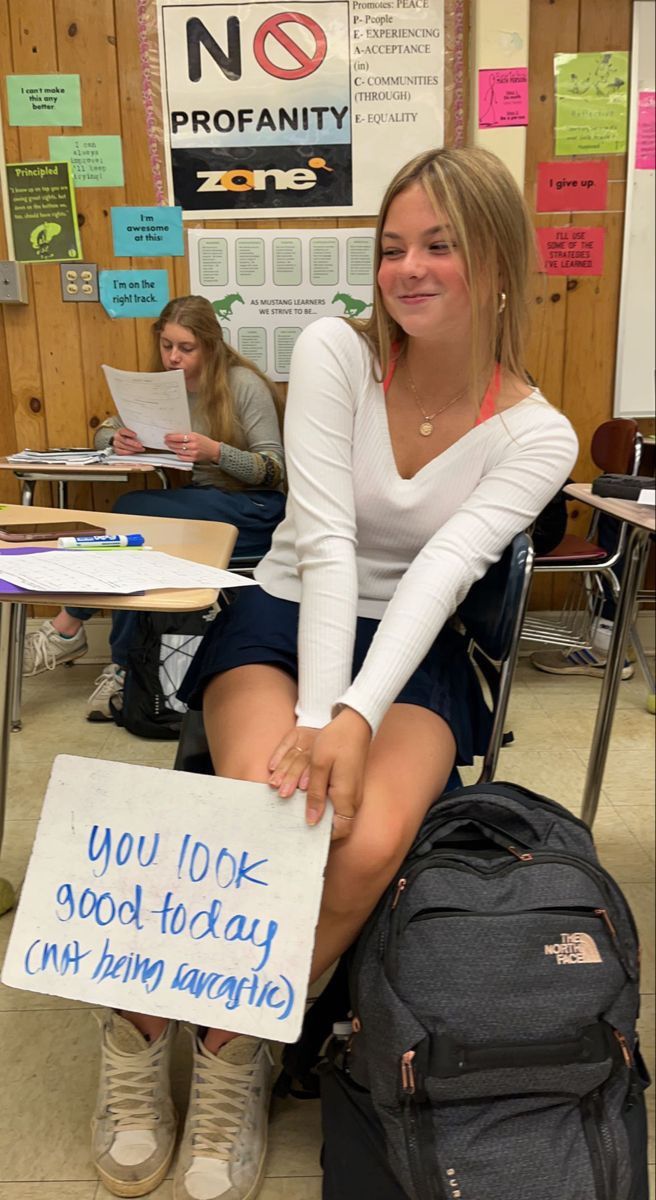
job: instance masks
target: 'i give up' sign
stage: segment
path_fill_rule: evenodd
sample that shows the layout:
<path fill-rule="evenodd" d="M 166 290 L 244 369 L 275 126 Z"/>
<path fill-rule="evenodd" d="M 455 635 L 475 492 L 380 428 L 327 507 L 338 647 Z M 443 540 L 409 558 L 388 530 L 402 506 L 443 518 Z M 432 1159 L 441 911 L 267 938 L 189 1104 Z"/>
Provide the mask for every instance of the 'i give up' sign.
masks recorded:
<path fill-rule="evenodd" d="M 55 760 L 1 978 L 8 986 L 192 1022 L 286 1042 L 294 1042 L 300 1034 L 330 835 L 330 810 L 315 828 L 305 825 L 303 795 L 284 802 L 268 786 L 94 759 L 60 756 Z"/>

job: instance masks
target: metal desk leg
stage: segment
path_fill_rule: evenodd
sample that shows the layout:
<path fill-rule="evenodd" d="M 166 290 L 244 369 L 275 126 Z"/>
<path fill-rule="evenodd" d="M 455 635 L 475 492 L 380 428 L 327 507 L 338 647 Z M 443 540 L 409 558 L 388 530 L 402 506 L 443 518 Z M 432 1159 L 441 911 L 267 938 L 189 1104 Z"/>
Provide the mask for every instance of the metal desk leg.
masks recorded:
<path fill-rule="evenodd" d="M 57 483 L 58 507 L 63 509 L 67 507 L 67 481 L 60 479 Z"/>
<path fill-rule="evenodd" d="M 616 702 L 635 607 L 643 560 L 648 548 L 650 534 L 648 530 L 633 526 L 629 533 L 625 555 L 621 586 L 608 653 L 607 663 L 602 680 L 600 698 L 591 746 L 583 795 L 582 818 L 588 826 L 592 827 L 596 813 L 603 778 Z"/>
<path fill-rule="evenodd" d="M 27 613 L 27 605 L 19 605 L 15 624 L 15 640 L 12 669 L 11 684 L 11 731 L 20 731 L 22 727 L 21 715 L 23 658 Z"/>
<path fill-rule="evenodd" d="M 7 786 L 9 747 L 12 664 L 15 645 L 15 623 L 19 606 L 12 603 L 0 603 L 0 852 L 2 844 Z M 0 879 L 0 914 L 12 907 L 15 902 L 13 891 L 7 881 Z"/>
<path fill-rule="evenodd" d="M 162 489 L 165 490 L 169 488 L 169 484 L 168 479 L 164 470 L 160 468 L 155 467 L 154 472 L 158 477 L 162 484 Z"/>
<path fill-rule="evenodd" d="M 35 480 L 28 480 L 22 479 L 21 496 L 21 504 L 28 506 L 32 504 L 35 485 Z"/>

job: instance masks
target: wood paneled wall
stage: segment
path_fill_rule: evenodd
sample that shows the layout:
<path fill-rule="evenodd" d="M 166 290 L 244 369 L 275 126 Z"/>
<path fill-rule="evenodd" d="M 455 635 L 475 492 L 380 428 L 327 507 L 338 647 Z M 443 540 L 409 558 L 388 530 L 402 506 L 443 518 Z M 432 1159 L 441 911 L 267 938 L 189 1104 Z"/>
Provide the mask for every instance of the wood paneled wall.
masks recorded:
<path fill-rule="evenodd" d="M 19 128 L 8 126 L 4 85 L 0 95 L 7 162 L 47 159 L 51 133 L 122 135 L 126 185 L 122 188 L 87 188 L 76 191 L 84 257 L 102 268 L 167 268 L 171 295 L 188 291 L 187 267 L 184 259 L 113 259 L 110 212 L 112 205 L 156 203 L 147 145 L 137 27 L 137 0 L 0 0 L 0 68 L 3 74 L 67 72 L 81 75 L 83 128 Z M 89 443 L 96 426 L 112 409 L 99 367 L 104 360 L 117 367 L 146 369 L 149 358 L 149 320 L 110 320 L 100 305 L 62 303 L 58 264 L 39 264 L 28 269 L 29 305 L 0 307 L 0 455 L 25 447 Z M 593 473 L 588 451 L 591 431 L 612 413 L 624 202 L 625 158 L 611 156 L 608 213 L 574 216 L 575 221 L 607 228 L 604 273 L 599 279 L 535 278 L 534 323 L 528 366 L 551 401 L 568 413 L 582 442 L 576 477 L 584 481 Z M 631 0 L 531 0 L 530 59 L 530 121 L 527 144 L 526 197 L 534 207 L 537 163 L 553 157 L 553 53 L 560 51 L 598 51 L 630 48 Z M 106 507 L 112 501 L 113 488 L 85 485 L 71 491 L 76 506 Z M 0 475 L 0 500 L 17 500 L 19 491 L 10 473 Z M 568 216 L 536 218 L 536 224 L 566 224 Z M 0 229 L 0 258 L 8 256 L 4 231 Z M 46 502 L 43 484 L 36 496 Z"/>

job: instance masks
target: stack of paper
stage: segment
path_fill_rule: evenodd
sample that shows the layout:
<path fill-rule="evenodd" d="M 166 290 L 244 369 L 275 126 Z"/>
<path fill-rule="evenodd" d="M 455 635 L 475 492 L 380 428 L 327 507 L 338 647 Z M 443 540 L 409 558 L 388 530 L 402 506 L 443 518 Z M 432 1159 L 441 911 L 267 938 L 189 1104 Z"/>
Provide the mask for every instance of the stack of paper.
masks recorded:
<path fill-rule="evenodd" d="M 13 463 L 26 465 L 33 464 L 45 465 L 49 464 L 70 465 L 90 465 L 104 461 L 106 456 L 105 451 L 95 451 L 90 448 L 57 448 L 44 451 L 35 451 L 28 449 L 18 453 L 8 456 L 7 461 Z"/>
<path fill-rule="evenodd" d="M 4 555 L 0 560 L 1 578 L 22 589 L 44 593 L 128 594 L 159 589 L 220 589 L 254 585 L 255 581 L 221 569 L 179 558 L 161 551 L 118 549 L 71 550 Z"/>
<path fill-rule="evenodd" d="M 191 471 L 194 463 L 187 461 L 183 461 L 171 452 L 165 453 L 156 453 L 140 453 L 127 456 L 110 453 L 102 460 L 105 464 L 112 466 L 141 465 L 148 465 L 156 467 L 162 467 L 185 471 Z"/>

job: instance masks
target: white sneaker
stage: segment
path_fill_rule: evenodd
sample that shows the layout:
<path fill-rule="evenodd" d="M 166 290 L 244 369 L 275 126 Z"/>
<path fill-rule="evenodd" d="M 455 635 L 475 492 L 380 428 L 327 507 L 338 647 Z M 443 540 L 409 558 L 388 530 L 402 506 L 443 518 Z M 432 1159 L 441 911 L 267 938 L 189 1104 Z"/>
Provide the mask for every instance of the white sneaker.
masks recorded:
<path fill-rule="evenodd" d="M 110 701 L 113 697 L 116 707 L 122 707 L 122 696 L 125 680 L 125 669 L 120 667 L 116 664 L 110 663 L 96 679 L 94 689 L 87 702 L 87 708 L 86 719 L 93 722 L 102 722 L 113 721 L 114 717 L 110 705 Z"/>
<path fill-rule="evenodd" d="M 92 1122 L 92 1159 L 103 1184 L 112 1194 L 123 1197 L 140 1197 L 153 1190 L 165 1178 L 174 1154 L 177 1118 L 170 1094 L 169 1071 L 171 1049 L 175 1034 L 175 1025 L 172 1021 L 155 1042 L 149 1043 L 133 1024 L 116 1013 L 112 1012 L 101 1017 L 102 1039 L 100 1083 L 96 1109 Z"/>
<path fill-rule="evenodd" d="M 173 1200 L 254 1200 L 263 1182 L 267 1146 L 268 1114 L 272 1080 L 273 1060 L 267 1043 L 251 1037 L 239 1036 L 230 1041 L 215 1055 L 210 1054 L 196 1036 L 189 1108 L 173 1185 Z"/>
<path fill-rule="evenodd" d="M 73 637 L 64 637 L 58 633 L 50 620 L 45 620 L 39 629 L 26 635 L 24 642 L 23 659 L 23 676 L 33 676 L 48 670 L 53 670 L 59 665 L 72 662 L 87 653 L 87 639 L 83 624 Z"/>
<path fill-rule="evenodd" d="M 563 651 L 539 652 L 530 655 L 531 666 L 546 673 L 561 675 L 584 675 L 594 677 L 602 677 L 605 670 L 606 664 L 606 657 L 595 650 L 580 648 L 567 653 Z M 626 659 L 621 672 L 621 679 L 626 680 L 632 678 L 634 671 L 634 665 Z"/>

